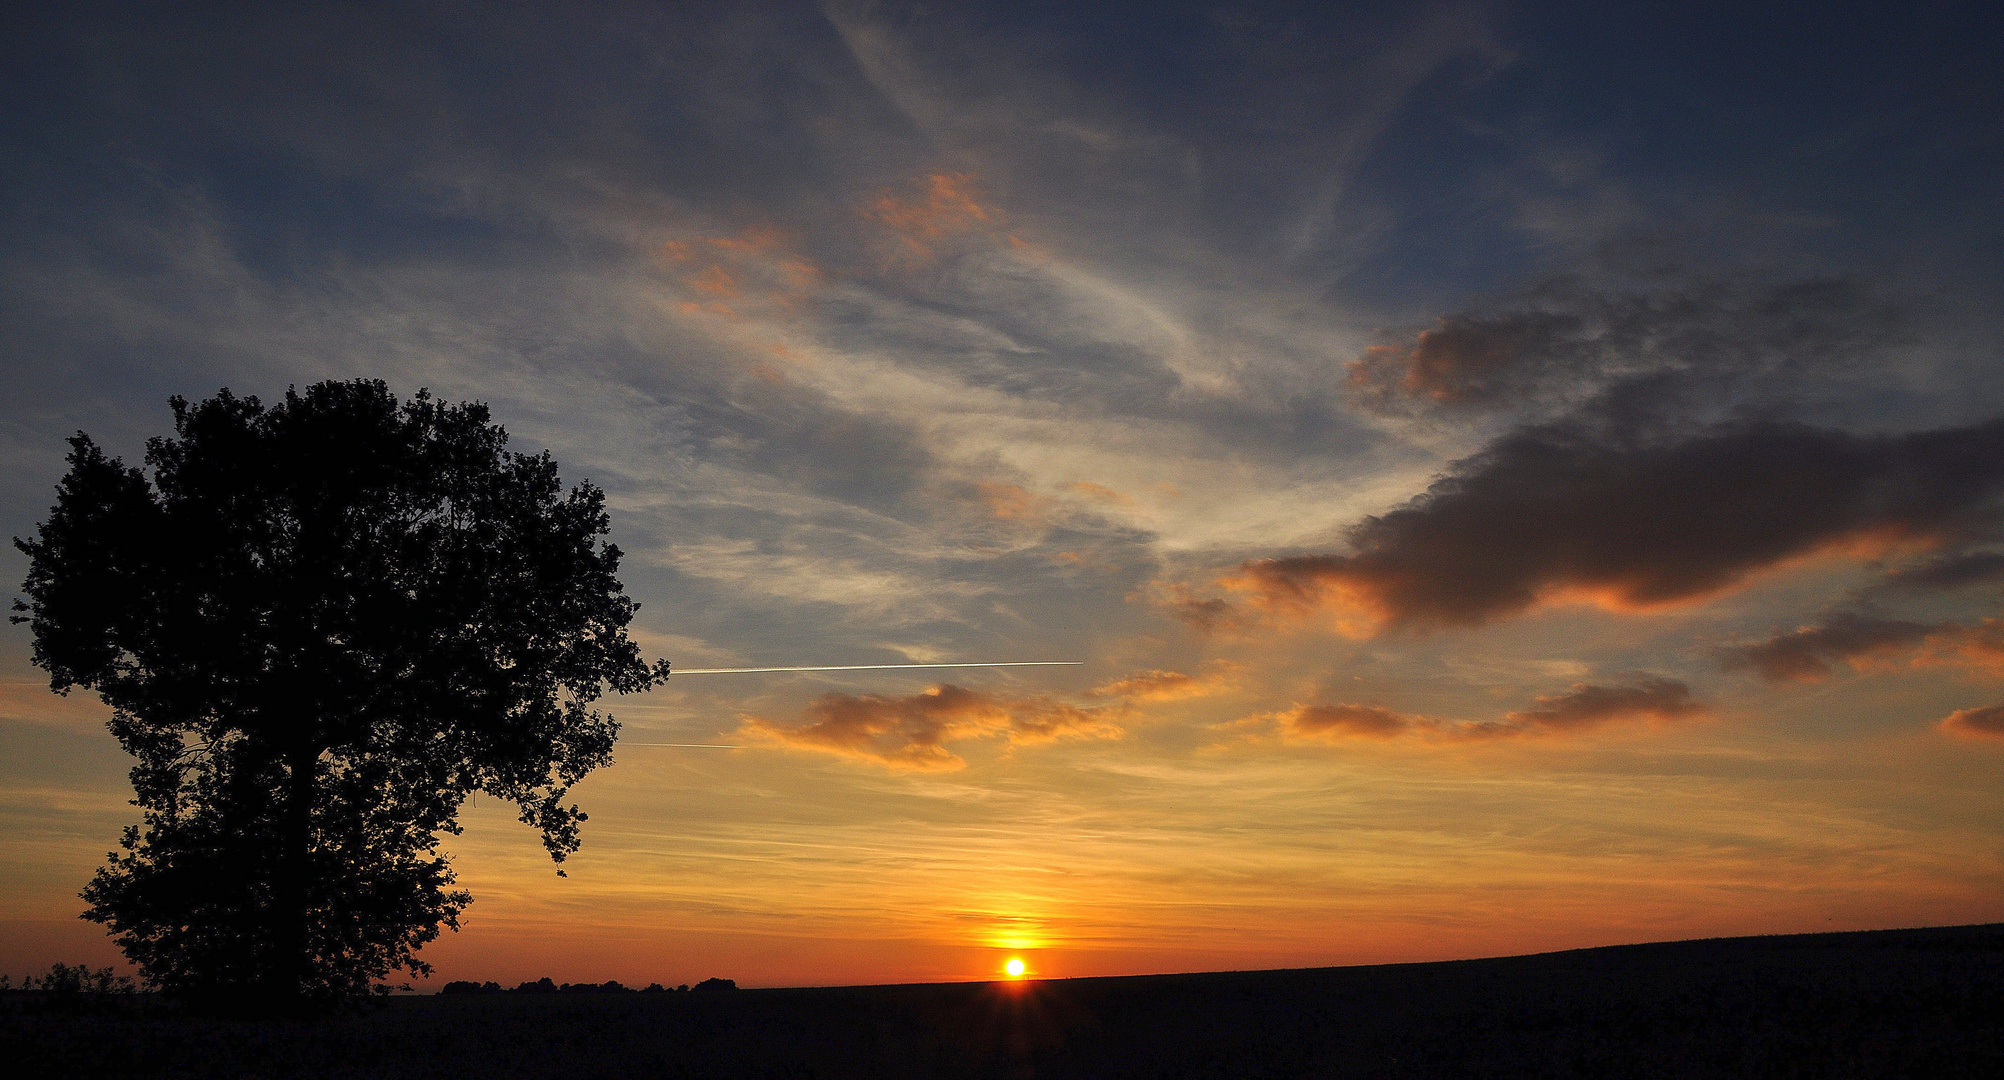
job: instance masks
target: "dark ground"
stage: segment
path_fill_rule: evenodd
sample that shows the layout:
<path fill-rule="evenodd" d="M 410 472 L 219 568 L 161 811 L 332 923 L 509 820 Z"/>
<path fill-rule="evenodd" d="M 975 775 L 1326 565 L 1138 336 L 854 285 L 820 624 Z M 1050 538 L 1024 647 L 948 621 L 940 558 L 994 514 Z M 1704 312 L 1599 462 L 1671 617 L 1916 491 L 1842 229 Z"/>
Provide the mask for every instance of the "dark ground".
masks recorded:
<path fill-rule="evenodd" d="M 668 994 L 518 994 L 399 998 L 366 1015 L 316 1022 L 195 1020 L 156 1016 L 69 1016 L 13 1008 L 0 1015 L 0 1062 L 21 1077 L 435 1077 L 459 1080 L 625 1077 L 1832 1077 L 2004 1077 L 2004 924 L 1974 927 L 1735 939 L 1616 947 L 1515 958 L 1410 965 L 1072 980 L 1017 984 L 949 984 Z"/>

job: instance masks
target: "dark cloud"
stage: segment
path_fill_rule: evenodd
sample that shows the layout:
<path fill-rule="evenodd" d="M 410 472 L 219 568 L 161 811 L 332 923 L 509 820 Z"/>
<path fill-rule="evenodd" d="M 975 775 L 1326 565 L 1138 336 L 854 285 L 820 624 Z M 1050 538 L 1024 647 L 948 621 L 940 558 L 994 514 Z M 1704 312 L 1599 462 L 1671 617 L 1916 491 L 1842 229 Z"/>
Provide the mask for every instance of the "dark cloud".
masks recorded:
<path fill-rule="evenodd" d="M 1692 698 L 1688 686 L 1675 680 L 1647 677 L 1625 686 L 1605 686 L 1581 683 L 1564 694 L 1540 696 L 1532 707 L 1508 713 L 1500 722 L 1475 725 L 1473 734 L 1515 734 L 1538 731 L 1555 732 L 1575 731 L 1625 719 L 1677 720 L 1703 714 L 1707 708 Z"/>
<path fill-rule="evenodd" d="M 1994 706 L 1956 710 L 1941 721 L 1939 726 L 1945 731 L 1960 735 L 1992 739 L 2004 739 L 2004 704 Z"/>
<path fill-rule="evenodd" d="M 1830 675 L 1832 662 L 1856 662 L 1873 657 L 1885 657 L 1917 647 L 1940 628 L 1933 624 L 1876 618 L 1852 613 L 1841 613 L 1820 624 L 1778 634 L 1758 643 L 1721 649 L 1720 657 L 1725 670 L 1753 670 L 1771 682 L 1813 682 Z"/>
<path fill-rule="evenodd" d="M 1884 619 L 1852 613 L 1840 613 L 1821 623 L 1778 634 L 1757 643 L 1720 650 L 1721 665 L 1728 670 L 1753 670 L 1772 682 L 1813 682 L 1828 676 L 1836 662 L 1860 669 L 1874 662 L 1892 663 L 1904 660 L 1913 663 L 2004 670 L 2004 620 L 1989 618 L 1968 625 L 1954 622 L 1926 623 Z"/>
<path fill-rule="evenodd" d="M 1010 698 L 945 684 L 908 697 L 828 693 L 806 708 L 802 723 L 791 727 L 757 717 L 746 717 L 740 729 L 741 735 L 793 748 L 818 751 L 898 768 L 957 769 L 966 762 L 946 745 L 961 740 L 1001 737 L 1013 744 L 1045 742 L 1066 736 L 1112 738 L 1123 733 L 1116 721 L 1117 707 L 1082 708 L 1039 698 Z"/>
<path fill-rule="evenodd" d="M 1917 565 L 1900 568 L 1888 574 L 1888 583 L 1909 588 L 1946 590 L 2004 580 L 2004 552 L 1988 551 L 1973 551 L 1953 554 L 1932 559 Z"/>
<path fill-rule="evenodd" d="M 1575 733 L 1621 720 L 1679 720 L 1706 714 L 1709 708 L 1694 699 L 1686 683 L 1645 675 L 1626 685 L 1575 684 L 1567 693 L 1539 696 L 1531 707 L 1511 712 L 1496 720 L 1460 722 L 1398 712 L 1381 706 L 1348 703 L 1298 705 L 1278 713 L 1252 717 L 1225 726 L 1240 727 L 1274 725 L 1284 737 L 1297 740 L 1320 739 L 1419 737 L 1440 740 L 1460 740 Z"/>
<path fill-rule="evenodd" d="M 1347 386 L 1355 402 L 1378 413 L 1508 408 L 1543 399 L 1572 402 L 1619 383 L 1672 377 L 1713 384 L 1797 376 L 1807 370 L 1827 371 L 1854 365 L 1891 341 L 1906 320 L 1899 309 L 1850 281 L 1827 279 L 1772 285 L 1712 282 L 1642 294 L 1608 294 L 1552 285 L 1522 308 L 1483 314 L 1463 313 L 1444 316 L 1406 342 L 1375 346 L 1350 365 Z"/>
<path fill-rule="evenodd" d="M 1782 422 L 1745 423 L 1677 442 L 1652 443 L 1612 438 L 1586 424 L 1554 425 L 1518 432 L 1464 462 L 1404 507 L 1352 527 L 1353 552 L 1251 561 L 1224 584 L 1268 609 L 1351 609 L 1385 625 L 1474 625 L 1520 613 L 1541 601 L 1581 598 L 1618 610 L 1645 609 L 1700 599 L 1730 589 L 1753 574 L 1804 556 L 1843 549 L 1866 552 L 1968 534 L 1995 512 L 2004 487 L 2004 419 L 1962 428 L 1889 436 L 1861 435 Z"/>

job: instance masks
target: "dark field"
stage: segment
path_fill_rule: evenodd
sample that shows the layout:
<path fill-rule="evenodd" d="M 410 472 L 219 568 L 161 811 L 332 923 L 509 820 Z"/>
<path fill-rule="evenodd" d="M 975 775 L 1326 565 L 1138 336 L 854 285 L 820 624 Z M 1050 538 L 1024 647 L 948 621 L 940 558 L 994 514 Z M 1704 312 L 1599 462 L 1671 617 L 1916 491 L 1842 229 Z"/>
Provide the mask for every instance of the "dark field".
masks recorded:
<path fill-rule="evenodd" d="M 1074 980 L 1018 984 L 951 984 L 679 994 L 479 995 L 395 999 L 370 1014 L 315 1023 L 60 1015 L 12 1009 L 0 1018 L 0 1053 L 16 1076 L 580 1078 L 646 1077 L 1773 1077 L 2004 1076 L 2004 924 L 1975 927 L 1718 940 L 1617 947 L 1515 958 L 1409 965 Z"/>

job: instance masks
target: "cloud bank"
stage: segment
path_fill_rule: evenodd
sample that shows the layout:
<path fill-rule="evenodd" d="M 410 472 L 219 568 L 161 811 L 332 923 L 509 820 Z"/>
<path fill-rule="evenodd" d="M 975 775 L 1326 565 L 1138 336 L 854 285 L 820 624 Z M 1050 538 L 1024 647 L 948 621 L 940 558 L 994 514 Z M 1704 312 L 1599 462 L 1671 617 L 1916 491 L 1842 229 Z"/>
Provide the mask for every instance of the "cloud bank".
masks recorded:
<path fill-rule="evenodd" d="M 1402 508 L 1364 520 L 1348 530 L 1353 552 L 1251 560 L 1223 585 L 1267 611 L 1330 611 L 1374 627 L 1474 626 L 1522 613 L 1541 603 L 1583 599 L 1617 611 L 1649 610 L 1711 597 L 1786 562 L 1824 553 L 1869 554 L 1960 539 L 1993 524 L 2004 485 L 2004 419 L 1973 426 L 1900 435 L 1862 435 L 1783 422 L 1747 422 L 1665 445 L 1610 437 L 1584 424 L 1559 425 L 1518 432 L 1462 463 Z"/>

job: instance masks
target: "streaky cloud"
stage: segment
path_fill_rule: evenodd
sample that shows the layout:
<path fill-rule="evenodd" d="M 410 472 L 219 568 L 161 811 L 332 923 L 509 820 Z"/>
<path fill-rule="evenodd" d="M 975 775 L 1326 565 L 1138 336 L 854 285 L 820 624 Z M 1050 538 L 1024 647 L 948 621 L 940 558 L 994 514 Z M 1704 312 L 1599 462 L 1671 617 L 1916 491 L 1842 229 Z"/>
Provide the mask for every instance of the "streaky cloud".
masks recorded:
<path fill-rule="evenodd" d="M 1009 697 L 942 683 L 915 695 L 901 697 L 828 693 L 808 705 L 799 724 L 787 725 L 754 716 L 745 717 L 738 732 L 741 737 L 787 748 L 819 752 L 897 769 L 948 770 L 963 768 L 967 762 L 947 744 L 972 740 L 1001 738 L 1012 746 L 1048 742 L 1062 738 L 1118 738 L 1124 733 L 1119 721 L 1123 706 L 1079 707 L 1040 697 Z"/>
<path fill-rule="evenodd" d="M 1279 712 L 1248 717 L 1221 726 L 1248 730 L 1269 727 L 1289 741 L 1331 741 L 1406 738 L 1451 742 L 1527 736 L 1569 736 L 1620 721 L 1648 720 L 1665 723 L 1708 715 L 1711 709 L 1694 698 L 1687 684 L 1646 674 L 1621 685 L 1578 683 L 1566 692 L 1538 696 L 1532 705 L 1492 720 L 1460 721 L 1398 711 L 1378 705 L 1352 703 L 1298 704 Z"/>
<path fill-rule="evenodd" d="M 1720 664 L 1727 671 L 1752 670 L 1772 683 L 1817 682 L 1831 675 L 1834 664 L 1844 663 L 1855 669 L 1905 660 L 1914 665 L 1956 665 L 2004 672 L 2004 619 L 1987 618 L 1968 625 L 1951 621 L 1930 623 L 1880 618 L 1843 611 L 1819 623 L 1776 634 L 1762 641 L 1719 649 Z"/>

